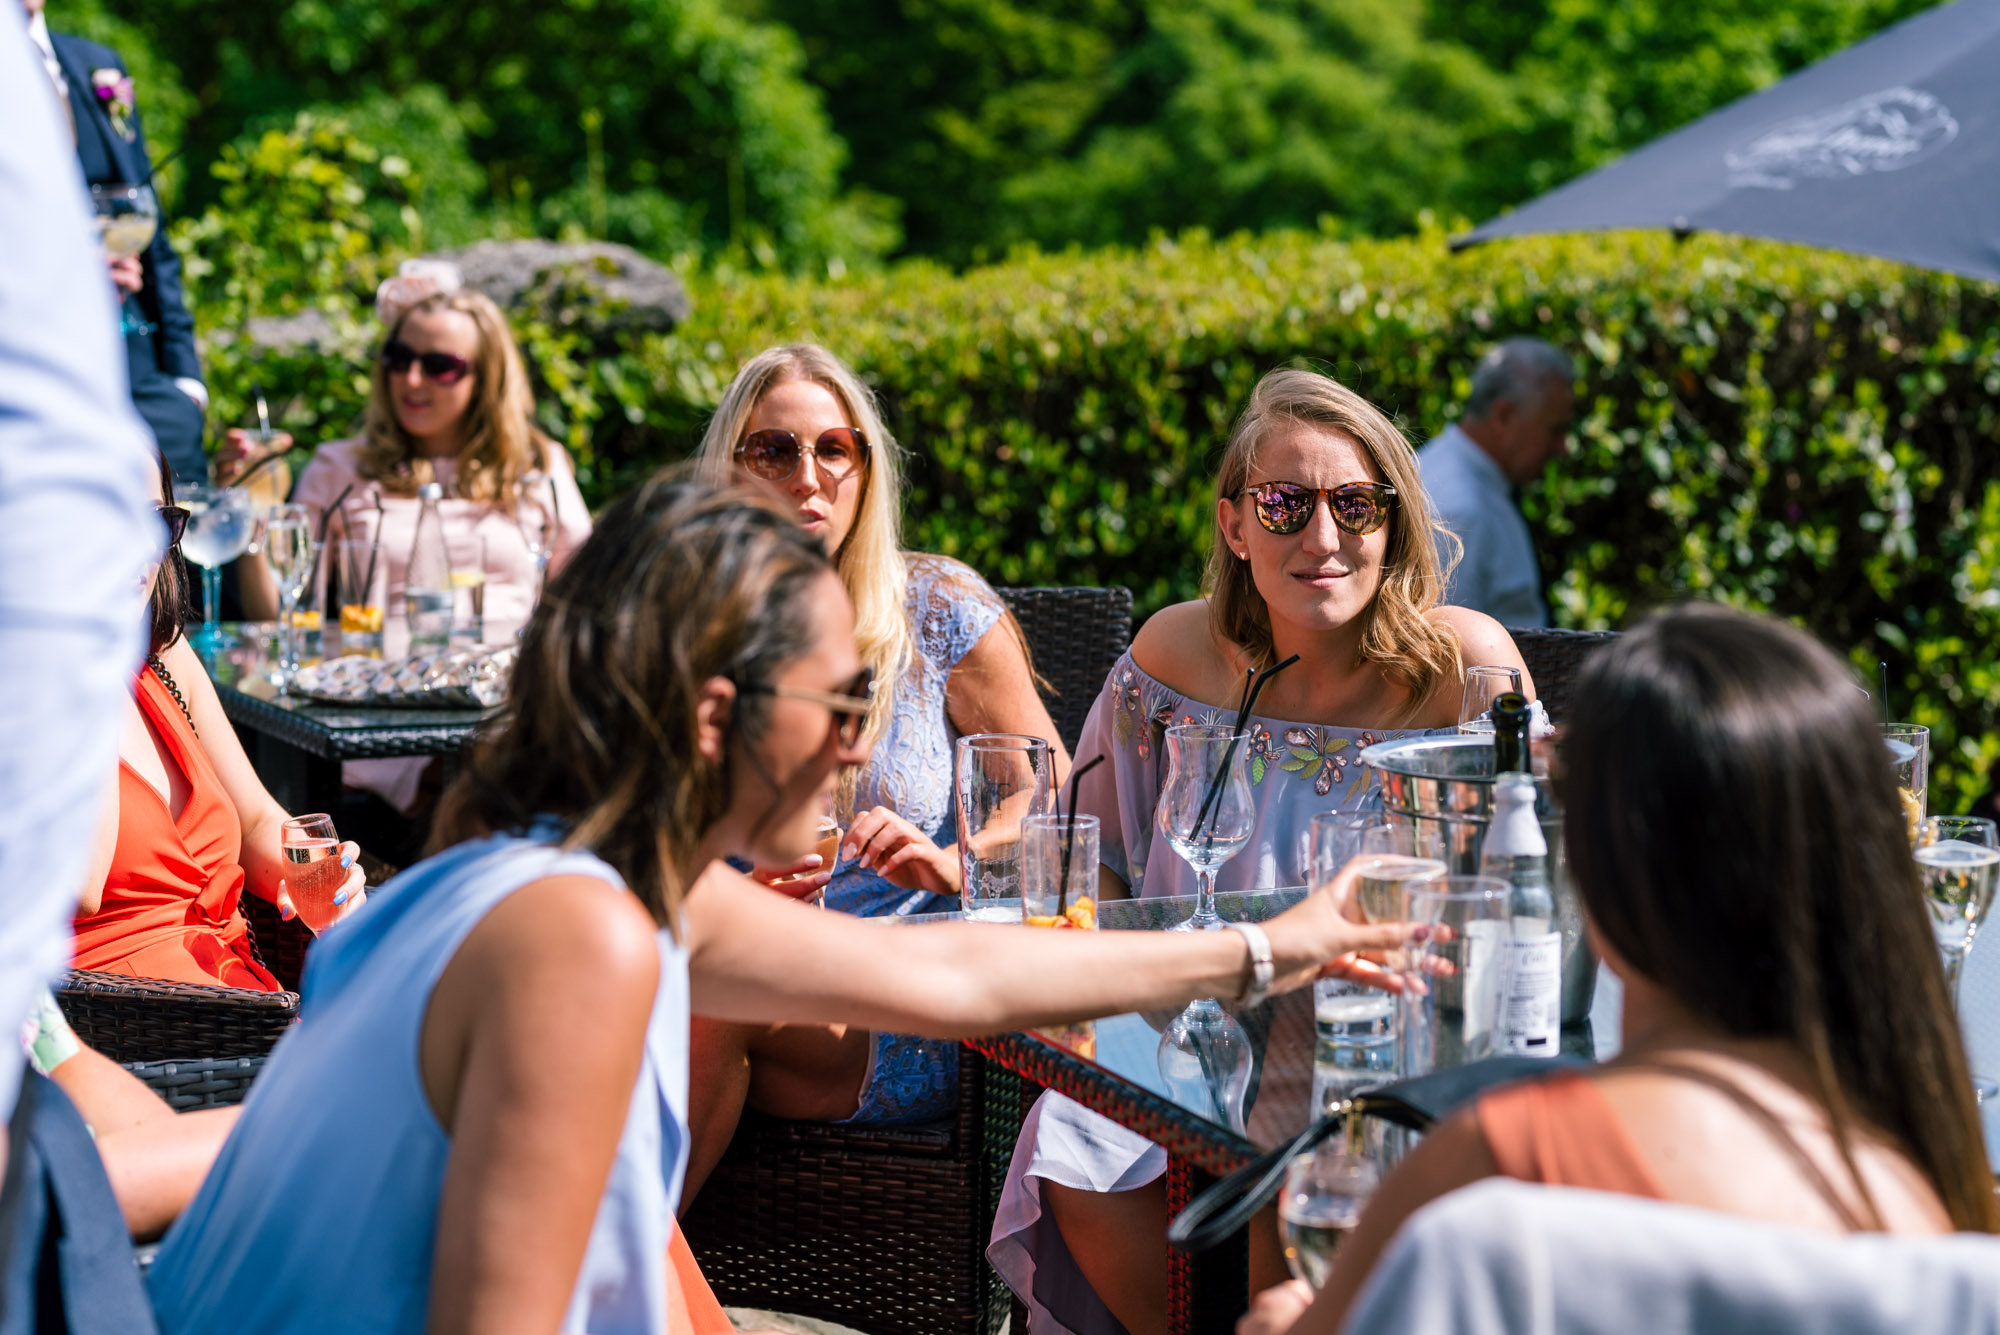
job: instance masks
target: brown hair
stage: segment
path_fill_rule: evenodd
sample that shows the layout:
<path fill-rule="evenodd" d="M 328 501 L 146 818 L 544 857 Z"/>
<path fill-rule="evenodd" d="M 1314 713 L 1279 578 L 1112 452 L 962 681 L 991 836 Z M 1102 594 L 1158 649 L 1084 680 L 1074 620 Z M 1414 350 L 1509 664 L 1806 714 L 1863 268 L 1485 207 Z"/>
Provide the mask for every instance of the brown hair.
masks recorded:
<path fill-rule="evenodd" d="M 489 297 L 471 289 L 433 296 L 403 311 L 383 342 L 396 339 L 410 315 L 418 311 L 452 310 L 468 315 L 478 327 L 480 346 L 472 367 L 476 388 L 461 426 L 455 489 L 458 495 L 471 500 L 502 501 L 512 497 L 516 485 L 530 470 L 547 468 L 558 452 L 553 443 L 534 423 L 535 406 L 524 363 L 503 313 Z M 371 392 L 364 419 L 364 438 L 357 462 L 360 476 L 377 481 L 391 494 L 415 495 L 419 486 L 434 479 L 431 462 L 418 452 L 414 439 L 403 429 L 393 409 L 388 367 L 378 354 L 371 371 Z"/>
<path fill-rule="evenodd" d="M 156 656 L 178 641 L 191 617 L 190 582 L 184 557 L 177 543 L 165 551 L 157 568 L 148 602 L 148 658 Z M 162 506 L 175 506 L 172 472 L 163 455 L 158 455 L 162 501 Z M 214 609 L 208 609 L 208 616 L 214 618 Z"/>
<path fill-rule="evenodd" d="M 1685 606 L 1658 615 L 1591 657 L 1576 686 L 1563 753 L 1564 838 L 1571 871 L 1593 924 L 1621 958 L 1703 1020 L 1729 1036 L 1783 1040 L 1805 1060 L 1847 1171 L 1879 1226 L 1879 1214 L 1855 1165 L 1851 1131 L 1857 1116 L 1892 1139 L 1926 1176 L 1957 1228 L 1993 1232 L 2000 1222 L 1967 1065 L 1879 725 L 1843 663 L 1807 635 L 1776 621 L 1712 606 Z"/>
<path fill-rule="evenodd" d="M 747 491 L 662 474 L 608 508 L 590 537 L 549 583 L 523 636 L 502 711 L 476 741 L 434 822 L 433 849 L 551 815 L 568 825 L 564 846 L 589 848 L 617 870 L 659 923 L 673 930 L 700 840 L 727 810 L 739 745 L 760 735 L 769 715 L 766 696 L 740 693 L 731 714 L 731 743 L 720 763 L 707 761 L 696 748 L 698 693 L 711 677 L 765 682 L 812 647 L 809 584 L 830 570 L 822 547 L 791 516 Z"/>
<path fill-rule="evenodd" d="M 1299 425 L 1339 433 L 1353 439 L 1397 492 L 1380 586 L 1367 608 L 1361 641 L 1361 655 L 1407 692 L 1406 713 L 1416 711 L 1441 681 L 1460 672 L 1459 646 L 1454 632 L 1427 617 L 1441 596 L 1443 577 L 1438 550 L 1439 527 L 1429 508 L 1415 455 L 1401 431 L 1368 400 L 1327 376 L 1302 369 L 1280 369 L 1260 379 L 1225 448 L 1216 483 L 1217 500 L 1235 502 L 1250 478 L 1259 447 L 1275 432 Z M 1276 661 L 1268 608 L 1253 579 L 1250 564 L 1231 553 L 1217 517 L 1205 580 L 1212 629 L 1219 638 L 1241 647 L 1260 671 Z"/>

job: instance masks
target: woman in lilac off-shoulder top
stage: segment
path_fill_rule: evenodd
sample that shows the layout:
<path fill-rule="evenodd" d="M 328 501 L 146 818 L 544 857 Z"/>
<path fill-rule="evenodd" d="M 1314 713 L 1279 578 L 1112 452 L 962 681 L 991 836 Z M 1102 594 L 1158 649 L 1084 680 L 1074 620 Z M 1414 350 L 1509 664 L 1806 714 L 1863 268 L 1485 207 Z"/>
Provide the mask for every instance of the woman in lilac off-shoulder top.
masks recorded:
<path fill-rule="evenodd" d="M 1372 742 L 1456 724 L 1462 664 L 1522 664 L 1507 632 L 1482 613 L 1435 605 L 1442 580 L 1438 529 L 1425 502 L 1413 451 L 1394 425 L 1363 398 L 1321 374 L 1287 369 L 1264 377 L 1232 434 L 1218 478 L 1215 532 L 1205 599 L 1168 608 L 1152 617 L 1110 675 L 1080 738 L 1077 760 L 1108 759 L 1080 781 L 1076 808 L 1101 820 L 1100 886 L 1107 896 L 1193 895 L 1194 873 L 1156 832 L 1152 817 L 1167 772 L 1164 731 L 1177 723 L 1234 722 L 1247 673 L 1298 655 L 1297 663 L 1271 676 L 1248 726 L 1248 769 L 1258 818 L 1251 839 L 1218 873 L 1218 889 L 1241 890 L 1298 884 L 1308 879 L 1303 840 L 1313 814 L 1359 807 L 1372 799 L 1372 779 L 1357 757 Z M 997 1215 L 988 1257 L 1028 1308 L 1032 1335 L 1120 1335 L 1165 1325 L 1165 1154 L 1150 1142 L 1058 1095 L 1046 1094 L 1024 1124 Z"/>

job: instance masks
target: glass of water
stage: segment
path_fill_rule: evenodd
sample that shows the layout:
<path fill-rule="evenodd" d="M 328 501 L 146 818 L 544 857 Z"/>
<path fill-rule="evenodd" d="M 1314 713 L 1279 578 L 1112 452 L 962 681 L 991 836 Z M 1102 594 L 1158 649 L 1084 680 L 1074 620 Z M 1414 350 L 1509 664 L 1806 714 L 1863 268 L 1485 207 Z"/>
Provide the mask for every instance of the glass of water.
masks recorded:
<path fill-rule="evenodd" d="M 1412 1077 L 1496 1055 L 1511 936 L 1508 882 L 1497 877 L 1448 876 L 1406 886 L 1403 919 L 1431 928 L 1427 941 L 1397 953 L 1409 984 L 1402 995 L 1400 1075 Z"/>
<path fill-rule="evenodd" d="M 1494 729 L 1490 713 L 1493 700 L 1503 693 L 1522 691 L 1521 671 L 1514 667 L 1475 665 L 1465 669 L 1458 730 L 1462 734 L 1492 735 Z"/>
<path fill-rule="evenodd" d="M 221 567 L 243 555 L 252 541 L 257 516 L 250 494 L 240 489 L 195 483 L 175 488 L 177 502 L 191 513 L 181 546 L 184 555 L 202 569 L 204 625 L 192 638 L 197 648 L 210 653 L 226 644 L 220 617 Z"/>
<path fill-rule="evenodd" d="M 1311 1105 L 1313 1116 L 1319 1119 L 1336 1113 L 1342 1104 L 1363 1093 L 1396 1079 L 1398 1030 L 1396 997 L 1358 983 L 1335 979 L 1319 979 L 1313 986 L 1315 1041 Z"/>
<path fill-rule="evenodd" d="M 1963 962 L 1993 902 L 2000 875 L 2000 828 L 1989 818 L 1939 816 L 1920 821 L 1915 852 L 1943 961 L 1946 979 L 1956 1006 Z M 1986 1077 L 1974 1076 L 1974 1086 L 1981 1103 L 2000 1095 L 2000 1085 Z"/>
<path fill-rule="evenodd" d="M 1882 724 L 1883 737 L 1890 754 L 1903 813 L 1914 848 L 1919 840 L 1919 827 L 1926 814 L 1927 779 L 1930 732 L 1926 726 L 1903 723 Z"/>
<path fill-rule="evenodd" d="M 1278 1204 L 1279 1235 L 1287 1265 L 1294 1276 L 1318 1290 L 1330 1275 L 1340 1242 L 1355 1226 L 1380 1181 L 1376 1166 L 1347 1147 L 1344 1136 L 1336 1135 L 1290 1160 Z"/>
<path fill-rule="evenodd" d="M 1023 734 L 970 734 L 957 740 L 954 775 L 955 821 L 962 877 L 961 903 L 968 920 L 1020 922 L 1019 898 L 1023 892 L 1022 833 L 1025 818 L 1050 814 L 1052 786 L 1052 752 L 1046 739 Z"/>

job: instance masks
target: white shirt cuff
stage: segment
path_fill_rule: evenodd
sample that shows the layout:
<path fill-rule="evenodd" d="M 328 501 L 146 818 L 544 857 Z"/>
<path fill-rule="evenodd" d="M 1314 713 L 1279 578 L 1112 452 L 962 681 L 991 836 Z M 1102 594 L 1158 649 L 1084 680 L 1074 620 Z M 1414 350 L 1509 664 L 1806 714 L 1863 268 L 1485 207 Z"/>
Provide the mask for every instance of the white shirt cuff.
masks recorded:
<path fill-rule="evenodd" d="M 173 382 L 177 387 L 205 411 L 209 405 L 209 395 L 203 382 L 190 377 L 176 377 Z"/>

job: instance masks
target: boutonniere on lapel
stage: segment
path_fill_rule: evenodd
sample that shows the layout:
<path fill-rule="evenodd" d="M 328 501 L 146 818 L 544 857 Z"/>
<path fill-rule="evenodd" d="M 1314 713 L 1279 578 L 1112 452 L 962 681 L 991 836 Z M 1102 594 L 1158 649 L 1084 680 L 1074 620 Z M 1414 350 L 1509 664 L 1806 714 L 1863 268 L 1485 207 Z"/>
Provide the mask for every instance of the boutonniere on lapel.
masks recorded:
<path fill-rule="evenodd" d="M 136 130 L 132 122 L 135 92 L 132 78 L 117 68 L 101 68 L 91 73 L 92 90 L 98 103 L 105 111 L 115 132 L 128 142 L 135 140 Z"/>

